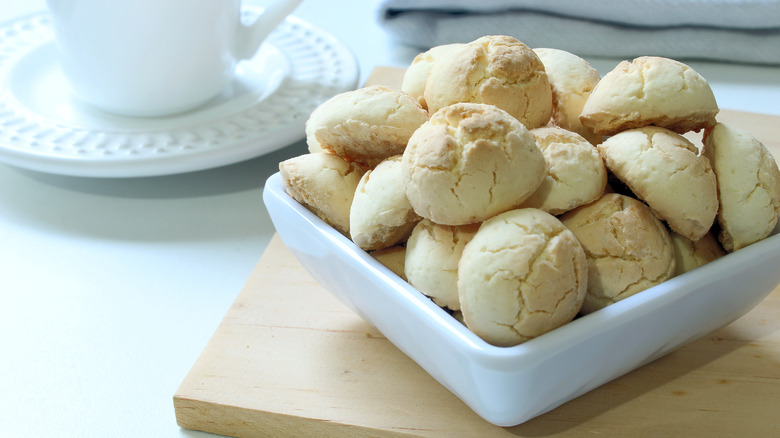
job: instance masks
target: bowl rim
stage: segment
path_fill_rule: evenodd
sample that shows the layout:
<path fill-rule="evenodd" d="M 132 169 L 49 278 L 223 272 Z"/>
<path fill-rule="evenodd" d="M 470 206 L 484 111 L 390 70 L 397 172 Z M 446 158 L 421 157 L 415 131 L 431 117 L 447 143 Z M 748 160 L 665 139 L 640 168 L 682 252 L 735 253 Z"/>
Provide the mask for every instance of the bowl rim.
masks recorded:
<path fill-rule="evenodd" d="M 401 305 L 419 316 L 425 314 L 431 318 L 420 318 L 444 340 L 476 362 L 483 363 L 489 362 L 492 368 L 517 367 L 518 360 L 539 362 L 576 343 L 614 329 L 616 325 L 628 323 L 697 291 L 703 283 L 713 283 L 728 277 L 734 270 L 770 255 L 780 255 L 780 220 L 769 237 L 739 250 L 728 254 L 701 267 L 679 275 L 592 313 L 578 317 L 562 326 L 515 346 L 503 347 L 490 344 L 479 337 L 426 296 L 363 250 L 308 209 L 288 195 L 283 187 L 279 172 L 269 177 L 265 184 L 263 196 L 273 196 L 311 226 L 318 233 L 342 249 L 349 259 L 368 271 L 382 283 L 384 292 L 394 292 L 401 297 Z M 723 264 L 728 264 L 729 269 L 723 269 Z"/>

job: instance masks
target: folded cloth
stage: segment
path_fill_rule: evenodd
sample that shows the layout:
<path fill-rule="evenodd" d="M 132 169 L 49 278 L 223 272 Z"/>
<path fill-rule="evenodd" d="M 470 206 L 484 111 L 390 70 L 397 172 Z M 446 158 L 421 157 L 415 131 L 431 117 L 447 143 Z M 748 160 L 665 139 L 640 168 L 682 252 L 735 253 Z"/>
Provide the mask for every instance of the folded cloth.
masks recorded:
<path fill-rule="evenodd" d="M 422 48 L 457 42 L 468 42 L 485 35 L 501 34 L 514 36 L 532 48 L 547 47 L 566 50 L 581 56 L 600 56 L 629 58 L 645 55 L 664 56 L 680 60 L 696 59 L 765 64 L 780 64 L 780 0 L 478 0 L 381 0 L 378 12 L 380 24 L 393 37 L 403 43 Z"/>

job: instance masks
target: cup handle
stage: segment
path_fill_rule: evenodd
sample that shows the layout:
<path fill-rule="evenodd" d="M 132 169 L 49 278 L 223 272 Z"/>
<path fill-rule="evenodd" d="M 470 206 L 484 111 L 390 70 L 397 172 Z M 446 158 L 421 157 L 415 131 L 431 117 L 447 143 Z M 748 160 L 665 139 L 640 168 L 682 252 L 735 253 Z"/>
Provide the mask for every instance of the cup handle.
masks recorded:
<path fill-rule="evenodd" d="M 238 60 L 247 59 L 254 56 L 262 43 L 275 27 L 280 23 L 300 4 L 302 0 L 277 0 L 266 6 L 260 16 L 252 23 L 248 25 L 241 25 L 237 38 L 235 51 L 234 54 Z"/>

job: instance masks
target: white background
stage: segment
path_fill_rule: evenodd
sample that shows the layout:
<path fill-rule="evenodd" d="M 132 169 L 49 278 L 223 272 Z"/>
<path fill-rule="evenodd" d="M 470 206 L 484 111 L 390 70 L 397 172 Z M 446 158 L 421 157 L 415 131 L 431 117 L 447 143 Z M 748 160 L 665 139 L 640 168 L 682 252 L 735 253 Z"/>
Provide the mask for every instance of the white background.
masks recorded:
<path fill-rule="evenodd" d="M 274 231 L 261 200 L 262 182 L 276 170 L 279 161 L 306 151 L 301 141 L 270 155 L 227 167 L 181 175 L 133 179 L 95 179 L 54 176 L 0 165 L 0 436 L 96 436 L 204 436 L 209 435 L 180 429 L 175 423 L 172 396 L 210 338 L 256 264 Z M 294 14 L 335 35 L 351 48 L 360 62 L 362 83 L 375 65 L 406 66 L 420 50 L 394 45 L 375 23 L 375 1 L 305 0 Z M 753 67 L 712 63 L 689 63 L 709 81 L 722 108 L 780 114 L 780 67 Z M 4 21 L 46 9 L 43 0 L 3 0 L 0 19 Z M 589 59 L 603 75 L 617 63 L 618 59 Z"/>

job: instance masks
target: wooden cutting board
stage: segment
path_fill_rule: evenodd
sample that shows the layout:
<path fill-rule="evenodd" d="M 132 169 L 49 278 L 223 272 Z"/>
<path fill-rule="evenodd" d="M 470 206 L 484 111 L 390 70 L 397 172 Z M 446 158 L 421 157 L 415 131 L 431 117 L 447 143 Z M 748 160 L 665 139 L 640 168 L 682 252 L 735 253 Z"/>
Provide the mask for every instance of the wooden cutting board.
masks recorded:
<path fill-rule="evenodd" d="M 536 437 L 625 436 L 670 437 L 780 437 L 780 287 L 774 290 L 762 303 L 736 322 L 530 421 L 512 428 L 501 428 L 485 422 L 374 329 L 332 297 L 305 272 L 278 236 L 274 236 L 250 278 L 173 398 L 177 423 L 180 427 L 236 437 L 294 437 L 313 436 L 356 437 Z M 750 131 L 768 146 L 776 158 L 780 158 L 780 117 L 725 111 L 718 118 Z M 401 70 L 381 69 L 371 78 L 372 83 L 397 84 Z"/>

